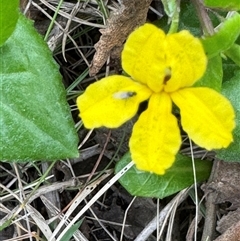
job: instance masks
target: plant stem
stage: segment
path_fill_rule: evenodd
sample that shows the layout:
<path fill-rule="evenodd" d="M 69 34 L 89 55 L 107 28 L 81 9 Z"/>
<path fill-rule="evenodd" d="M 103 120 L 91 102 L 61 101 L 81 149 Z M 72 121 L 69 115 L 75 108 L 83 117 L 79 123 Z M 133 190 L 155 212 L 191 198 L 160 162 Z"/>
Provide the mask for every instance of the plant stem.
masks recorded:
<path fill-rule="evenodd" d="M 207 10 L 203 4 L 203 1 L 201 0 L 191 0 L 193 4 L 195 7 L 198 17 L 200 21 L 200 23 L 202 27 L 204 35 L 213 35 L 214 33 L 214 28 L 212 24 L 211 20 L 208 15 Z"/>
<path fill-rule="evenodd" d="M 176 1 L 175 10 L 173 16 L 172 16 L 170 28 L 168 32 L 169 34 L 172 33 L 176 33 L 178 29 L 179 23 L 180 6 L 180 1 L 178 0 Z"/>

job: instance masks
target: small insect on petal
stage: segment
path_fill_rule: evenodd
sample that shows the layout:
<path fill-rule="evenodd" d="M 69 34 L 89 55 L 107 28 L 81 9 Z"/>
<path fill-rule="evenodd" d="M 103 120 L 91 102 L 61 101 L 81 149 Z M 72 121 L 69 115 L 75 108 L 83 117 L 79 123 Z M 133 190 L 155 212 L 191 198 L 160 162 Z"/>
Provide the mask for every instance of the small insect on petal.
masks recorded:
<path fill-rule="evenodd" d="M 117 92 L 113 94 L 113 97 L 116 99 L 127 99 L 137 95 L 137 93 L 132 91 L 119 91 L 121 92 Z"/>

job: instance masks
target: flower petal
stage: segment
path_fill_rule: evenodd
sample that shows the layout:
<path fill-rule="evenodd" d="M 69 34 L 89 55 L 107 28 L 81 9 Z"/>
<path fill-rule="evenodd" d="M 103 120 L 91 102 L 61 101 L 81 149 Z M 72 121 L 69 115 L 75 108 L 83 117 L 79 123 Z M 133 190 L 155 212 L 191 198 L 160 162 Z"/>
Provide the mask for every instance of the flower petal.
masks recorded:
<path fill-rule="evenodd" d="M 141 84 L 137 83 L 133 81 L 127 77 L 114 75 L 103 79 L 90 85 L 82 95 L 77 98 L 77 105 L 80 111 L 80 116 L 86 128 L 94 128 L 103 126 L 107 127 L 112 128 L 118 127 L 131 118 L 135 115 L 138 109 L 139 103 L 149 98 L 151 91 L 145 86 Z"/>
<path fill-rule="evenodd" d="M 166 83 L 164 90 L 167 92 L 172 92 L 180 88 L 185 87 L 191 86 L 198 80 L 202 77 L 206 69 L 207 63 L 207 58 L 201 43 L 199 39 L 190 34 L 188 31 L 185 30 L 174 34 L 167 35 L 166 40 L 166 66 L 169 66 L 171 73 L 171 77 Z"/>
<path fill-rule="evenodd" d="M 149 100 L 149 104 L 147 110 L 140 115 L 139 120 L 135 123 L 129 145 L 132 158 L 136 165 L 138 169 L 153 172 L 160 175 L 164 174 L 166 169 L 170 167 L 173 163 L 175 159 L 175 156 L 178 151 L 180 147 L 181 142 L 181 138 L 179 129 L 176 118 L 171 112 L 172 106 L 170 97 L 165 93 L 161 93 L 161 95 L 157 94 L 153 94 Z"/>
<path fill-rule="evenodd" d="M 145 24 L 130 34 L 124 46 L 122 54 L 122 65 L 124 70 L 135 80 L 143 83 L 148 85 L 153 91 L 158 92 L 163 88 L 163 84 L 165 76 L 165 71 L 166 66 L 165 62 L 164 43 L 166 36 L 162 30 L 151 24 Z"/>
<path fill-rule="evenodd" d="M 206 87 L 198 87 L 196 88 L 188 88 L 182 89 L 171 94 L 171 97 L 176 105 L 180 108 L 181 114 L 181 121 L 183 128 L 188 134 L 190 138 L 198 145 L 207 149 L 207 150 L 223 148 L 227 147 L 233 140 L 232 131 L 235 126 L 234 118 L 235 116 L 233 108 L 230 102 L 223 96 L 214 90 Z"/>

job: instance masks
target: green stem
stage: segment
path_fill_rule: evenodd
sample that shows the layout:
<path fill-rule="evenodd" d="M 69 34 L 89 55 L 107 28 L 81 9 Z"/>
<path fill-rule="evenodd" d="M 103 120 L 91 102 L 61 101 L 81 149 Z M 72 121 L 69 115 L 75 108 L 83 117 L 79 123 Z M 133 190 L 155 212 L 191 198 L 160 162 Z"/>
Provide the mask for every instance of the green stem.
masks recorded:
<path fill-rule="evenodd" d="M 51 31 L 55 20 L 62 4 L 64 0 L 60 0 L 56 10 L 52 19 L 52 21 L 51 21 L 49 26 L 47 30 L 47 33 L 45 34 L 44 41 L 47 41 L 47 39 Z"/>
<path fill-rule="evenodd" d="M 179 20 L 180 8 L 180 2 L 178 1 L 176 1 L 174 14 L 173 15 L 171 21 L 170 30 L 169 28 L 168 34 L 175 33 L 177 32 L 179 24 Z"/>

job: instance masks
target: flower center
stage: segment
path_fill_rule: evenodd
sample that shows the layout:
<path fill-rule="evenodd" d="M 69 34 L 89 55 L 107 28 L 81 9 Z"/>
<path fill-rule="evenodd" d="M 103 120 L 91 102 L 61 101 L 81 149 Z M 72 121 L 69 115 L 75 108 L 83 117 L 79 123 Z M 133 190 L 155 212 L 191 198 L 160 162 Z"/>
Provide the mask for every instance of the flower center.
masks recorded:
<path fill-rule="evenodd" d="M 165 75 L 163 83 L 165 85 L 168 81 L 169 79 L 170 81 L 171 75 L 171 67 L 167 67 L 165 70 Z"/>

